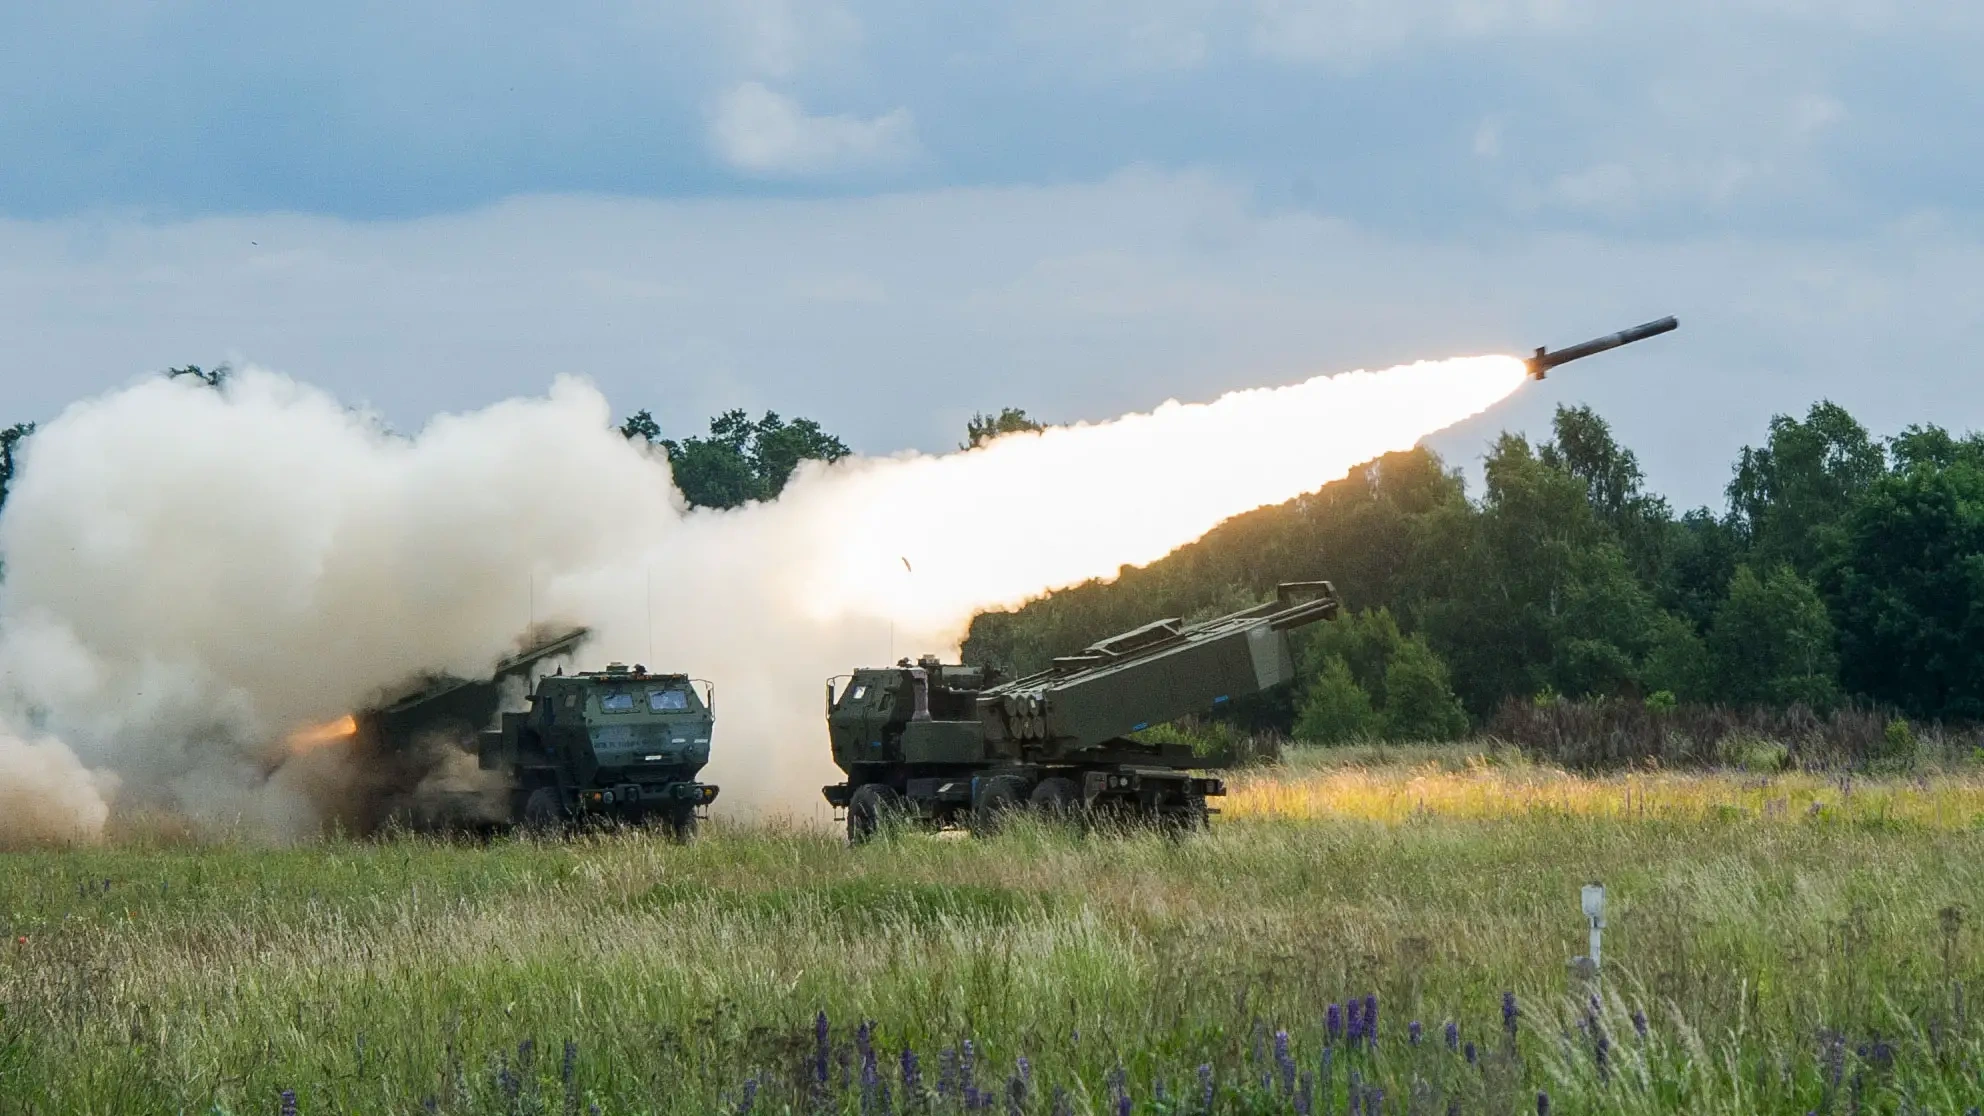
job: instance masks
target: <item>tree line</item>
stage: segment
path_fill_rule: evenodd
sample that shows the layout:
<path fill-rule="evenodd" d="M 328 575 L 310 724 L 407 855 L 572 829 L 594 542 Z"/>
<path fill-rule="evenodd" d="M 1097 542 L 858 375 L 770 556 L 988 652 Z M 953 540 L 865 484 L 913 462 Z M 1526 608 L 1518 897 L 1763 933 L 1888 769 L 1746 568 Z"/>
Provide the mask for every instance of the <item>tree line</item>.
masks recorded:
<path fill-rule="evenodd" d="M 1348 606 L 1339 621 L 1298 632 L 1298 684 L 1240 705 L 1233 715 L 1254 726 L 1325 740 L 1367 735 L 1437 739 L 1468 731 L 1508 702 L 1593 697 L 1822 711 L 1858 703 L 1929 721 L 1984 721 L 1984 438 L 1922 424 L 1878 439 L 1839 405 L 1820 401 L 1801 418 L 1781 415 L 1732 462 L 1723 508 L 1676 511 L 1648 488 L 1636 457 L 1589 407 L 1559 407 L 1547 441 L 1502 433 L 1486 458 L 1484 491 L 1470 498 L 1459 473 L 1426 448 L 1387 455 L 1312 493 L 1238 516 L 1163 559 L 974 619 L 964 646 L 966 660 L 1029 673 L 1056 656 L 1161 616 L 1207 618 L 1263 600 L 1280 580 L 1331 579 Z M 628 416 L 620 433 L 663 448 L 689 505 L 722 509 L 777 497 L 802 460 L 837 461 L 851 451 L 813 420 L 730 410 L 712 419 L 705 434 L 669 439 L 648 410 Z M 972 416 L 961 449 L 1042 425 L 1020 409 Z M 0 429 L 0 504 L 32 425 Z M 230 370 L 187 366 L 164 371 L 220 389 Z"/>
<path fill-rule="evenodd" d="M 1508 702 L 1587 697 L 1825 711 L 1859 703 L 1926 720 L 1969 722 L 1984 718 L 1984 440 L 1926 424 L 1876 439 L 1842 407 L 1821 401 L 1802 418 L 1781 415 L 1732 463 L 1724 509 L 1680 512 L 1648 488 L 1636 457 L 1589 407 L 1559 407 L 1545 442 L 1504 432 L 1487 455 L 1483 493 L 1470 499 L 1458 473 L 1425 448 L 1386 456 L 1315 492 L 1239 516 L 1162 560 L 974 620 L 965 657 L 1028 671 L 1069 650 L 1163 615 L 1203 619 L 1266 597 L 1278 580 L 1331 579 L 1348 606 L 1342 619 L 1298 633 L 1298 682 L 1291 692 L 1252 701 L 1234 713 L 1251 725 L 1326 740 L 1373 734 L 1438 739 L 1463 733 Z"/>

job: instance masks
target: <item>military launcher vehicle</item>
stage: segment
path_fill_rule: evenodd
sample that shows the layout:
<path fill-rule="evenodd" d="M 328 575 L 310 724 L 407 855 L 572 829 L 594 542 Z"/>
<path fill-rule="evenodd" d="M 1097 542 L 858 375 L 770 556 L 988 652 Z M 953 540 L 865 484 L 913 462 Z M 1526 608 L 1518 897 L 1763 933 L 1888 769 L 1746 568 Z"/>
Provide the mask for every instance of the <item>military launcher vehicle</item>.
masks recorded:
<path fill-rule="evenodd" d="M 695 780 L 709 758 L 714 716 L 713 688 L 681 674 L 652 673 L 640 665 L 609 664 L 604 671 L 533 676 L 535 667 L 576 650 L 589 633 L 582 629 L 542 642 L 502 662 L 488 680 L 440 678 L 396 702 L 355 716 L 360 740 L 385 755 L 411 756 L 437 740 L 475 753 L 479 770 L 496 776 L 496 788 L 480 790 L 477 809 L 457 808 L 453 814 L 544 829 L 586 817 L 659 820 L 680 836 L 690 833 L 719 788 Z M 525 690 L 526 711 L 500 711 L 506 694 Z"/>
<path fill-rule="evenodd" d="M 1003 818 L 1024 809 L 1074 820 L 1111 818 L 1197 828 L 1208 820 L 1207 799 L 1225 794 L 1221 779 L 1193 773 L 1217 764 L 1181 745 L 1142 742 L 1129 735 L 1288 681 L 1294 674 L 1288 631 L 1336 615 L 1339 600 L 1329 582 L 1283 583 L 1273 601 L 1195 625 L 1167 618 L 1103 640 L 1037 674 L 1004 682 L 987 668 L 942 663 L 931 657 L 856 672 L 827 682 L 827 716 L 834 761 L 848 779 L 822 789 L 829 804 L 844 812 L 851 842 L 861 842 L 890 820 L 935 829 L 959 826 L 991 832 Z"/>

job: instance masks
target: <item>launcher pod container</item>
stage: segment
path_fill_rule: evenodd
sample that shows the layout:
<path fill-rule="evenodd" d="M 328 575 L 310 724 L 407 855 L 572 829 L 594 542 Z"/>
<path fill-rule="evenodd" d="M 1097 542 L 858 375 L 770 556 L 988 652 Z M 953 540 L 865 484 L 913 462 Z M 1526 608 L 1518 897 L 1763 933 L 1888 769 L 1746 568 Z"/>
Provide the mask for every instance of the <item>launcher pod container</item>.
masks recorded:
<path fill-rule="evenodd" d="M 888 820 L 934 829 L 965 826 L 981 832 L 996 830 L 1002 819 L 1023 811 L 1078 820 L 1152 821 L 1183 828 L 1202 827 L 1210 813 L 1206 799 L 1225 794 L 1222 780 L 1193 773 L 1218 764 L 1179 744 L 1145 743 L 1129 735 L 1289 681 L 1294 674 L 1288 631 L 1335 616 L 1339 604 L 1332 585 L 1320 582 L 1282 583 L 1274 601 L 1191 626 L 1169 618 L 1102 640 L 1034 675 L 1004 682 L 986 668 L 941 663 L 932 657 L 858 671 L 827 683 L 827 717 L 834 760 L 848 781 L 822 788 L 828 803 L 844 812 L 850 840 L 859 843 Z"/>
<path fill-rule="evenodd" d="M 394 703 L 356 715 L 357 731 L 375 754 L 412 756 L 451 746 L 474 752 L 485 785 L 457 793 L 445 812 L 449 819 L 518 824 L 543 830 L 588 817 L 662 821 L 677 835 L 688 836 L 719 790 L 695 778 L 708 761 L 714 720 L 713 688 L 682 674 L 654 673 L 639 665 L 610 664 L 601 672 L 541 674 L 548 660 L 572 654 L 588 635 L 582 628 L 539 643 L 501 663 L 488 679 L 439 678 Z M 419 798 L 430 814 L 448 791 Z M 522 701 L 525 711 L 499 711 Z"/>

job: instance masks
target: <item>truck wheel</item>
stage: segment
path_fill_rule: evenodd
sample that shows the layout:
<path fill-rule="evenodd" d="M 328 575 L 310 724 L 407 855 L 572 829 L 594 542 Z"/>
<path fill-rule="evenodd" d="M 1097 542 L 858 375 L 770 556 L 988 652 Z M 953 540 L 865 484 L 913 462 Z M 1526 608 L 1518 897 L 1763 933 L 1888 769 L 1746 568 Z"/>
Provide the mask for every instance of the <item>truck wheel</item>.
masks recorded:
<path fill-rule="evenodd" d="M 522 818 L 524 827 L 532 832 L 549 833 L 562 828 L 567 820 L 560 796 L 555 787 L 539 787 L 531 792 L 523 805 Z"/>
<path fill-rule="evenodd" d="M 698 826 L 698 820 L 692 809 L 678 812 L 671 812 L 665 820 L 670 837 L 679 842 L 687 842 L 695 836 Z"/>
<path fill-rule="evenodd" d="M 996 835 L 1011 817 L 1021 812 L 1028 799 L 1029 786 L 1026 780 L 1018 776 L 1006 775 L 993 777 L 983 789 L 973 813 L 972 830 L 975 835 L 988 837 Z"/>
<path fill-rule="evenodd" d="M 1033 788 L 1029 801 L 1033 808 L 1049 820 L 1063 823 L 1077 821 L 1082 811 L 1080 792 L 1072 779 L 1059 776 L 1052 776 L 1043 780 Z"/>
<path fill-rule="evenodd" d="M 853 845 L 860 845 L 875 837 L 885 825 L 902 815 L 902 799 L 892 787 L 881 783 L 868 783 L 857 788 L 849 801 L 847 820 L 849 842 Z"/>

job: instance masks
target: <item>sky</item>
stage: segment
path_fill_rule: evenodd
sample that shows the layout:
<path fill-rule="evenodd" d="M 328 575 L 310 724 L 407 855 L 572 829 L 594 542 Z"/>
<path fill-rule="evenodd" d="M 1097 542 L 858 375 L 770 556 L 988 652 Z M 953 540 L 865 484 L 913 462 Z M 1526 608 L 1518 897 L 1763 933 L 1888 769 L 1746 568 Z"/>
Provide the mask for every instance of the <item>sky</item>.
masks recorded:
<path fill-rule="evenodd" d="M 258 363 L 324 386 L 403 429 L 582 374 L 624 412 L 647 407 L 676 435 L 731 406 L 813 417 L 865 453 L 947 448 L 973 412 L 1017 405 L 1053 422 L 1087 420 L 1340 369 L 1567 343 L 1671 313 L 1681 332 L 1559 373 L 1432 444 L 1464 466 L 1504 427 L 1542 434 L 1557 403 L 1593 404 L 1680 505 L 1719 504 L 1731 457 L 1775 415 L 1832 397 L 1882 433 L 1915 422 L 1984 427 L 1984 148 L 1984 5 L 1954 0 L 1063 0 L 1057 3 L 475 3 L 284 5 L 82 0 L 0 8 L 0 423 L 53 417 L 68 403 L 177 363 Z"/>

